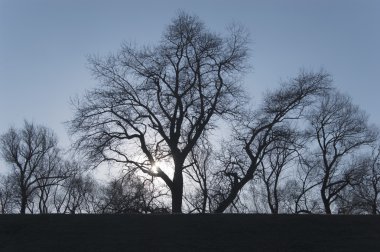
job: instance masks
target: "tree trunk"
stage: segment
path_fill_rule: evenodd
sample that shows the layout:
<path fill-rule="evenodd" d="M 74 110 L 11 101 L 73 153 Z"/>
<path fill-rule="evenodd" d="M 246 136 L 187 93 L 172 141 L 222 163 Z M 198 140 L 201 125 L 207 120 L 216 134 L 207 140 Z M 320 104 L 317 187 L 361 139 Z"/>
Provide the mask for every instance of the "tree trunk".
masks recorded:
<path fill-rule="evenodd" d="M 182 165 L 180 168 L 176 167 L 173 179 L 173 184 L 171 192 L 172 196 L 172 213 L 182 213 L 182 206 L 183 186 L 183 182 Z"/>
<path fill-rule="evenodd" d="M 331 214 L 331 212 L 330 203 L 326 197 L 325 192 L 325 191 L 322 186 L 321 193 L 321 197 L 324 205 L 325 213 L 327 214 Z"/>
<path fill-rule="evenodd" d="M 202 208 L 202 212 L 203 214 L 206 213 L 206 209 L 207 205 L 208 195 L 207 191 L 204 191 L 203 194 Z"/>
<path fill-rule="evenodd" d="M 247 183 L 252 179 L 253 179 L 253 175 L 255 171 L 257 166 L 254 166 L 250 168 L 244 178 L 239 182 L 236 181 L 232 187 L 227 197 L 219 203 L 217 207 L 214 211 L 214 213 L 223 213 L 233 202 L 237 197 L 240 191 L 244 186 Z"/>
<path fill-rule="evenodd" d="M 237 196 L 240 189 L 236 188 L 236 190 L 234 187 L 226 199 L 221 202 L 215 210 L 214 213 L 222 213 L 226 210 L 229 205 L 231 205 L 234 200 Z"/>
<path fill-rule="evenodd" d="M 26 209 L 27 203 L 26 197 L 22 196 L 21 200 L 21 204 L 20 208 L 21 206 L 20 210 L 20 214 L 24 214 L 26 213 Z"/>
<path fill-rule="evenodd" d="M 376 199 L 372 204 L 372 208 L 371 206 L 372 210 L 372 214 L 375 215 L 377 214 L 377 204 Z"/>
<path fill-rule="evenodd" d="M 21 201 L 20 210 L 20 214 L 24 214 L 26 213 L 27 201 L 27 195 L 26 190 L 25 188 L 21 188 Z"/>
<path fill-rule="evenodd" d="M 377 187 L 377 183 L 372 187 L 374 187 L 375 195 L 374 199 L 372 203 L 372 214 L 376 215 L 378 212 L 378 195 L 379 193 Z"/>

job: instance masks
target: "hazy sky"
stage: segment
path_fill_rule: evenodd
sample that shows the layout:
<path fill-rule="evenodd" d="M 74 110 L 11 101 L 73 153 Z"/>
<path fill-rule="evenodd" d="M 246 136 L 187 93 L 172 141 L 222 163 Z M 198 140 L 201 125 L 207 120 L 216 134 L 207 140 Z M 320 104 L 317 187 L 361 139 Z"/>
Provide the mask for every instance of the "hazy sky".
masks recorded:
<path fill-rule="evenodd" d="M 83 94 L 84 90 L 92 87 L 96 84 L 86 66 L 86 55 L 93 54 L 104 55 L 117 50 L 123 41 L 134 42 L 138 44 L 155 44 L 159 39 L 164 28 L 180 10 L 199 16 L 211 30 L 222 33 L 226 25 L 235 22 L 245 25 L 250 32 L 252 41 L 251 73 L 246 76 L 245 82 L 254 99 L 259 99 L 264 89 L 276 87 L 280 80 L 296 75 L 300 68 L 319 70 L 323 68 L 332 74 L 336 84 L 342 92 L 350 94 L 355 102 L 370 114 L 372 122 L 380 125 L 380 48 L 380 0 L 360 0 L 279 0 L 275 1 L 235 0 L 228 1 L 194 0 L 130 1 L 102 0 L 0 0 L 0 134 L 5 132 L 10 126 L 20 126 L 25 119 L 50 127 L 59 135 L 62 146 L 69 144 L 63 122 L 70 119 L 73 113 L 69 103 L 70 97 Z"/>

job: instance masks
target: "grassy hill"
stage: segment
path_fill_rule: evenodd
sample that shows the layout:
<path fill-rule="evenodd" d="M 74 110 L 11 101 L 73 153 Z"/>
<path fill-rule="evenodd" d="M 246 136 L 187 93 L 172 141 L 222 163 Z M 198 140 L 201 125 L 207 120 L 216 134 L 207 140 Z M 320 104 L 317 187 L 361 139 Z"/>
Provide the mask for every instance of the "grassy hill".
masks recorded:
<path fill-rule="evenodd" d="M 25 215 L 0 215 L 0 251 L 375 251 L 380 251 L 380 216 L 335 216 L 313 215 L 240 215 L 225 214 L 221 215 Z"/>

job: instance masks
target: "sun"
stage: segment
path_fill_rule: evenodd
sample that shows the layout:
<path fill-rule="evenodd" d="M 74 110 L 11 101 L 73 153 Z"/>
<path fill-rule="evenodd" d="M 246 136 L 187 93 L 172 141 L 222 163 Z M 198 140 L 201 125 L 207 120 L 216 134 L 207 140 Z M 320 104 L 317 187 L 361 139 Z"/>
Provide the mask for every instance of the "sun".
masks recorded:
<path fill-rule="evenodd" d="M 151 171 L 154 173 L 159 173 L 159 170 L 160 172 L 162 166 L 162 162 L 160 161 L 156 161 L 152 166 Z"/>
<path fill-rule="evenodd" d="M 158 173 L 161 171 L 162 171 L 167 173 L 170 169 L 171 165 L 170 167 L 170 162 L 169 162 L 165 160 L 158 160 L 152 165 L 151 170 L 152 172 L 157 174 Z"/>

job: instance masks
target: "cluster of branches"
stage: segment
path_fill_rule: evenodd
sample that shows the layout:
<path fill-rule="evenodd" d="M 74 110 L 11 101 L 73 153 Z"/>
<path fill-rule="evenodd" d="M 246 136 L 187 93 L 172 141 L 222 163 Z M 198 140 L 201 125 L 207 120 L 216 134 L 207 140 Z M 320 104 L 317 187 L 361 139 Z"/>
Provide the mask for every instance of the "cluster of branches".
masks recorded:
<path fill-rule="evenodd" d="M 360 173 L 349 163 L 353 154 L 376 141 L 377 132 L 368 126 L 366 115 L 345 96 L 333 89 L 330 75 L 324 72 L 301 72 L 298 76 L 283 83 L 279 89 L 267 92 L 260 107 L 250 108 L 240 82 L 242 74 L 247 67 L 248 39 L 245 30 L 240 27 L 231 26 L 226 37 L 210 32 L 197 17 L 180 13 L 166 29 L 159 44 L 153 48 L 144 47 L 140 49 L 125 44 L 118 53 L 103 58 L 93 57 L 89 60 L 94 76 L 102 83 L 99 87 L 88 92 L 84 98 L 76 101 L 76 114 L 69 124 L 71 133 L 76 137 L 75 147 L 82 151 L 94 165 L 104 162 L 115 162 L 130 172 L 142 172 L 165 184 L 171 196 L 172 212 L 181 212 L 186 208 L 190 212 L 222 212 L 233 209 L 250 209 L 242 204 L 248 196 L 247 187 L 256 188 L 255 194 L 262 194 L 272 213 L 283 211 L 284 205 L 293 212 L 310 212 L 320 209 L 329 214 L 348 185 L 353 187 Z M 210 142 L 210 136 L 222 121 L 232 124 L 232 134 L 222 145 L 221 149 L 216 151 L 215 142 Z M 167 165 L 161 168 L 157 166 L 163 159 Z M 321 200 L 310 200 L 317 192 Z M 282 192 L 294 192 L 285 197 Z M 257 190 L 260 182 L 264 188 Z M 285 183 L 282 176 L 289 178 Z"/>
<path fill-rule="evenodd" d="M 79 165 L 54 165 L 60 160 L 55 138 L 45 129 L 26 124 L 22 133 L 12 129 L 1 137 L 2 157 L 12 166 L 14 173 L 2 181 L 2 189 L 16 185 L 21 213 L 33 209 L 33 199 L 38 195 L 40 212 L 46 211 L 46 201 L 52 194 L 56 212 L 95 212 L 110 213 L 170 211 L 174 213 L 187 212 L 245 212 L 250 211 L 278 213 L 378 213 L 379 171 L 378 130 L 368 125 L 367 115 L 354 104 L 349 97 L 333 89 L 331 76 L 324 71 L 314 72 L 301 71 L 297 76 L 282 83 L 279 88 L 265 93 L 262 102 L 257 108 L 249 105 L 246 93 L 240 84 L 244 72 L 248 67 L 248 35 L 242 27 L 230 26 L 226 37 L 210 32 L 197 17 L 181 12 L 165 30 L 158 46 L 137 48 L 126 44 L 115 54 L 104 57 L 90 57 L 89 61 L 93 74 L 100 84 L 97 88 L 88 91 L 85 96 L 73 102 L 76 110 L 74 118 L 68 122 L 69 130 L 75 140 L 74 147 L 83 154 L 89 166 L 96 167 L 105 162 L 118 166 L 125 172 L 122 177 L 110 182 L 99 196 L 95 196 L 93 180 L 72 167 Z M 9 190 L 1 189 L 1 206 L 11 205 Z M 230 125 L 231 131 L 217 131 L 220 124 Z M 171 201 L 171 209 L 165 208 L 167 201 Z M 214 140 L 217 133 L 226 137 Z M 34 132 L 35 138 L 28 136 L 28 131 Z"/>
<path fill-rule="evenodd" d="M 165 196 L 166 192 L 157 190 L 149 179 L 143 179 L 134 174 L 125 175 L 121 178 L 117 178 L 104 185 L 99 184 L 87 170 L 87 166 L 73 159 L 69 161 L 64 159 L 62 152 L 57 145 L 57 140 L 53 132 L 45 127 L 32 124 L 25 121 L 23 129 L 12 128 L 0 137 L 1 149 L 2 156 L 11 169 L 4 175 L 0 176 L 0 212 L 4 214 L 9 213 L 72 213 L 140 213 L 163 212 L 167 211 L 167 207 L 161 202 L 157 201 L 158 197 Z"/>
<path fill-rule="evenodd" d="M 300 103 L 297 97 L 308 89 L 303 83 L 318 83 L 317 79 L 330 82 L 328 76 L 321 73 L 314 75 L 302 73 L 299 77 L 281 86 L 278 90 L 267 93 L 261 106 L 251 113 L 247 113 L 233 124 L 233 134 L 228 140 L 224 141 L 220 150 L 210 153 L 210 148 L 201 147 L 196 153 L 207 153 L 207 156 L 198 156 L 198 160 L 189 171 L 188 178 L 196 183 L 198 192 L 186 197 L 192 199 L 187 205 L 189 211 L 205 212 L 205 208 L 200 208 L 201 203 L 208 202 L 207 212 L 269 212 L 274 214 L 283 213 L 357 213 L 377 214 L 380 201 L 378 196 L 380 187 L 379 180 L 380 167 L 378 129 L 369 125 L 367 115 L 350 101 L 349 97 L 338 92 L 331 87 Z M 306 77 L 314 76 L 313 82 L 304 81 Z"/>
<path fill-rule="evenodd" d="M 11 166 L 11 171 L 8 176 L 2 178 L 1 196 L 2 200 L 2 212 L 9 211 L 10 206 L 18 204 L 20 213 L 25 214 L 26 211 L 33 212 L 36 206 L 42 214 L 47 211 L 47 201 L 51 193 L 51 188 L 60 183 L 68 177 L 70 171 L 63 166 L 60 151 L 57 145 L 57 139 L 53 132 L 46 128 L 41 126 L 36 126 L 25 121 L 23 129 L 19 130 L 11 128 L 4 134 L 0 137 L 0 148 L 3 159 Z"/>

